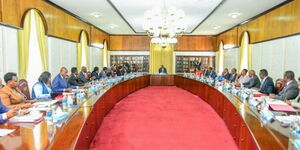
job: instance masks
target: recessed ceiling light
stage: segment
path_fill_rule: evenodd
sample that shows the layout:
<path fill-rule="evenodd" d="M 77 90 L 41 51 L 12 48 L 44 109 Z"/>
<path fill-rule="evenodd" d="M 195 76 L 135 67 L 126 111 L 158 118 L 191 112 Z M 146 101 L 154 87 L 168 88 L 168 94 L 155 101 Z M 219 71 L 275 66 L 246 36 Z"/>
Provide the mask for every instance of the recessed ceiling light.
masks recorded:
<path fill-rule="evenodd" d="M 235 19 L 241 15 L 241 13 L 235 12 L 231 13 L 227 16 L 229 16 L 234 19 Z"/>
<path fill-rule="evenodd" d="M 108 26 L 112 29 L 117 28 L 115 27 L 119 27 L 117 25 L 113 24 L 109 24 Z"/>
<path fill-rule="evenodd" d="M 218 26 L 213 26 L 213 30 L 214 28 L 216 30 L 221 28 L 221 26 L 217 25 Z"/>
<path fill-rule="evenodd" d="M 103 14 L 99 12 L 92 12 L 94 13 L 90 13 L 90 15 L 96 18 L 98 18 L 102 16 L 103 16 Z"/>

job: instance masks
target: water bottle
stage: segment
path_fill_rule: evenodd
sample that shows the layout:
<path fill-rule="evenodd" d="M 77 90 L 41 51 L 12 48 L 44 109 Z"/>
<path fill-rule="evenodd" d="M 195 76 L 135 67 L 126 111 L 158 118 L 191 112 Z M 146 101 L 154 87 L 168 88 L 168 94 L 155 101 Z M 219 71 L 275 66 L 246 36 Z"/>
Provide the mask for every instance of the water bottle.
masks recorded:
<path fill-rule="evenodd" d="M 64 95 L 62 101 L 63 110 L 66 110 L 67 108 L 67 97 L 68 96 Z"/>
<path fill-rule="evenodd" d="M 50 104 L 49 108 L 51 108 L 47 110 L 46 113 L 46 121 L 47 121 L 49 125 L 51 125 L 53 120 L 53 116 L 52 112 L 53 114 L 52 110 L 52 106 Z"/>
<path fill-rule="evenodd" d="M 73 100 L 71 96 L 72 95 L 68 95 L 67 102 L 68 108 L 72 108 L 73 106 Z"/>

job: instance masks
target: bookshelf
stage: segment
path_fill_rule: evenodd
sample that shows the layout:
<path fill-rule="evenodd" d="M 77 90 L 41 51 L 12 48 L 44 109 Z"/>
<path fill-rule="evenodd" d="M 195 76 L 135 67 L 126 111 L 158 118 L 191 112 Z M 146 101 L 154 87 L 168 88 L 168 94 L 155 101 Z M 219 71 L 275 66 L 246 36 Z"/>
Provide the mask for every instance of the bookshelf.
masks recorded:
<path fill-rule="evenodd" d="M 215 56 L 176 56 L 176 63 L 175 61 L 176 69 L 176 73 L 182 73 L 186 72 L 187 73 L 191 73 L 195 71 L 195 64 L 197 61 L 201 61 L 202 63 L 202 67 L 206 66 L 210 67 L 214 67 L 215 69 Z"/>
<path fill-rule="evenodd" d="M 137 66 L 137 71 L 140 72 L 149 72 L 149 55 L 111 55 L 110 62 L 111 65 L 118 64 L 122 64 L 126 62 L 132 67 L 133 63 L 134 64 Z"/>

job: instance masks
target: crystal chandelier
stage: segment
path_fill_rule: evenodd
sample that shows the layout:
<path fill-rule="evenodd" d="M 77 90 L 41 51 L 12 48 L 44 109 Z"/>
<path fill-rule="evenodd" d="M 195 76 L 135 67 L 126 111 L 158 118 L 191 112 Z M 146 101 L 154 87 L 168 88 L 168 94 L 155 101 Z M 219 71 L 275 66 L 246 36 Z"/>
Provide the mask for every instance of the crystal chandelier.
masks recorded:
<path fill-rule="evenodd" d="M 177 37 L 181 36 L 185 31 L 186 31 L 187 27 L 183 20 L 184 16 L 185 16 L 184 11 L 175 7 L 171 7 L 167 8 L 166 6 L 166 2 L 164 0 L 164 5 L 161 9 L 161 7 L 155 7 L 152 9 L 145 12 L 144 16 L 144 20 L 143 29 L 147 32 L 148 36 L 152 37 L 151 42 L 152 43 L 174 44 L 178 42 Z"/>

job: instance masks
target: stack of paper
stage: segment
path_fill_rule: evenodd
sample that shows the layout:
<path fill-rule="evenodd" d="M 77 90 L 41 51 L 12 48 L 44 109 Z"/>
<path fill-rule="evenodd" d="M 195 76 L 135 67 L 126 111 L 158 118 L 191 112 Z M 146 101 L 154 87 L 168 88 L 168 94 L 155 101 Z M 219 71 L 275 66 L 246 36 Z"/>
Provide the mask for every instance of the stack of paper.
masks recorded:
<path fill-rule="evenodd" d="M 15 131 L 15 129 L 0 129 L 0 136 L 5 136 Z"/>
<path fill-rule="evenodd" d="M 296 112 L 296 110 L 292 107 L 289 105 L 282 105 L 278 104 L 280 105 L 276 104 L 270 104 L 269 106 L 270 110 L 282 112 Z"/>
<path fill-rule="evenodd" d="M 22 115 L 16 116 L 14 117 L 9 119 L 9 122 L 17 123 L 18 122 L 35 123 L 38 122 L 42 120 L 43 120 L 43 115 L 42 113 L 38 113 L 30 114 L 30 113 L 26 115 Z"/>

